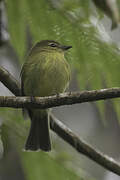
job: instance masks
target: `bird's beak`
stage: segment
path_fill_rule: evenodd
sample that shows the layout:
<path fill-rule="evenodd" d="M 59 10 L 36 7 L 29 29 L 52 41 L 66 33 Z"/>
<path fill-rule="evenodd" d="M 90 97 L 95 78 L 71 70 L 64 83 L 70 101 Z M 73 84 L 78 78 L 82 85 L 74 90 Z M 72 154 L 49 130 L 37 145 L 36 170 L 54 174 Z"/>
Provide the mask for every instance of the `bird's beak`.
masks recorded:
<path fill-rule="evenodd" d="M 70 49 L 71 48 L 73 47 L 71 46 L 61 46 L 61 49 L 66 50 Z"/>

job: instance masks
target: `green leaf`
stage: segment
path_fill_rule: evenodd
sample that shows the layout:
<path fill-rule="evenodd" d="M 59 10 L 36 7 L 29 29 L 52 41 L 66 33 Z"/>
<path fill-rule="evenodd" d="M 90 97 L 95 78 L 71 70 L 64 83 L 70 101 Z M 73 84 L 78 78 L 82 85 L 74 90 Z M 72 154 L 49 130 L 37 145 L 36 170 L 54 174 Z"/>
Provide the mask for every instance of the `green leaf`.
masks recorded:
<path fill-rule="evenodd" d="M 55 180 L 64 180 L 68 179 L 71 180 L 75 179 L 78 180 L 82 180 L 84 179 L 79 177 L 71 170 L 66 169 L 63 165 L 61 167 L 61 164 L 56 162 L 56 161 L 47 154 L 42 152 L 23 152 L 22 155 L 23 166 L 24 166 L 26 172 L 27 178 L 28 179 L 30 180 L 35 179 L 42 179 L 46 180 L 50 179 Z M 34 167 L 33 165 L 34 163 Z"/>
<path fill-rule="evenodd" d="M 18 54 L 21 60 L 23 58 L 25 51 L 25 45 L 26 39 L 25 41 L 26 37 L 25 39 L 26 32 L 25 19 L 26 10 L 24 0 L 13 0 L 12 2 L 8 0 L 6 0 L 7 17 L 8 19 L 8 28 L 10 35 L 10 41 Z"/>

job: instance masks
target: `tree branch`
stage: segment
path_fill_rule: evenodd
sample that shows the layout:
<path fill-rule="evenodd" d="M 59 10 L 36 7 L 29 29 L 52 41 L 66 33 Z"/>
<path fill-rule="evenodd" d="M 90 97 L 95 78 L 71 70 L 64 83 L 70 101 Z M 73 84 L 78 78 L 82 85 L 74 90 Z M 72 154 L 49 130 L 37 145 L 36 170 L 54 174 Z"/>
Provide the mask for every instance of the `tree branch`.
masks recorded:
<path fill-rule="evenodd" d="M 79 152 L 88 157 L 100 165 L 109 170 L 119 175 L 120 175 L 120 164 L 119 164 L 112 158 L 104 154 L 97 150 L 80 138 L 75 134 L 67 127 L 60 121 L 55 117 L 56 116 L 51 115 L 50 122 L 50 126 L 52 130 L 68 143 Z"/>
<path fill-rule="evenodd" d="M 7 102 L 7 97 L 0 97 L 0 105 L 5 107 L 6 105 L 10 105 L 7 107 L 13 107 L 12 105 L 14 104 L 16 108 L 21 107 L 37 107 L 44 108 L 49 107 L 58 106 L 66 104 L 73 104 L 77 102 L 78 103 L 106 99 L 111 98 L 120 97 L 120 89 L 118 88 L 111 88 L 113 89 L 108 89 L 93 91 L 85 91 L 78 93 L 66 93 L 62 94 L 59 96 L 54 96 L 42 98 L 36 98 L 34 103 L 30 101 L 32 100 L 28 97 L 10 97 L 8 98 L 9 100 Z M 52 130 L 79 152 L 91 159 L 102 166 L 111 171 L 119 175 L 120 175 L 120 165 L 113 159 L 112 158 L 105 155 L 94 148 L 88 144 L 76 135 L 68 128 L 61 122 L 55 117 L 51 114 L 50 117 L 50 126 Z M 0 80 L 12 93 L 16 95 L 20 95 L 20 86 L 18 82 L 15 79 L 9 72 L 2 68 L 0 68 Z M 20 100 L 19 104 L 17 107 L 16 103 Z M 48 101 L 49 103 L 46 102 Z M 21 104 L 23 103 L 24 105 Z"/>
<path fill-rule="evenodd" d="M 30 97 L 25 96 L 20 97 L 10 96 L 0 96 L 0 107 L 4 107 L 23 108 L 38 108 L 42 109 L 55 107 L 63 105 L 70 105 L 79 103 L 95 101 L 108 99 L 113 98 L 120 97 L 120 88 L 108 88 L 110 89 L 105 89 L 88 91 L 74 92 L 62 93 L 58 95 L 51 96 L 45 97 L 34 97 L 34 99 Z M 12 87 L 11 83 L 7 84 L 8 87 L 11 86 L 11 91 L 14 86 Z M 4 81 L 2 78 L 2 82 Z M 8 77 L 11 78 L 11 76 Z M 18 88 L 17 91 L 19 90 Z"/>
<path fill-rule="evenodd" d="M 17 96 L 20 96 L 21 92 L 20 87 L 20 85 L 17 81 L 7 70 L 2 67 L 2 69 L 0 66 L 0 80 L 11 92 Z"/>

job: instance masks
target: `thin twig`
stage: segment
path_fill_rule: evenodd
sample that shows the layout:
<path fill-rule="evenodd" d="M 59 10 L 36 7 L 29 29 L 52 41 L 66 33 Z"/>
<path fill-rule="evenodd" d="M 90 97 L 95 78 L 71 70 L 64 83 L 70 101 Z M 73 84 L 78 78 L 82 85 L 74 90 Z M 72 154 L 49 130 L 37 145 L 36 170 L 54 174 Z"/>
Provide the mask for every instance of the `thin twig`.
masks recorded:
<path fill-rule="evenodd" d="M 75 134 L 67 127 L 60 121 L 55 117 L 51 114 L 50 119 L 50 126 L 53 131 L 64 140 L 69 144 L 75 149 L 79 152 L 91 159 L 100 165 L 113 172 L 119 175 L 120 175 L 120 165 L 113 159 L 112 158 L 105 155 L 94 148 L 88 144 L 80 138 Z M 46 102 L 49 101 L 48 105 L 47 103 L 48 106 L 51 101 L 52 105 L 56 102 L 61 100 L 62 97 L 64 99 L 64 103 L 69 105 L 71 101 L 72 100 L 67 97 L 69 96 L 74 99 L 74 104 L 79 98 L 79 103 L 84 102 L 96 100 L 105 99 L 111 98 L 120 97 L 120 89 L 118 88 L 111 88 L 113 89 L 109 89 L 94 91 L 86 91 L 81 93 L 77 93 L 76 100 L 73 97 L 74 94 L 72 93 L 63 94 L 59 97 L 54 96 L 50 98 L 50 102 L 48 96 L 47 98 L 42 98 L 42 100 L 38 103 L 39 102 L 30 103 L 32 102 L 28 96 L 26 100 L 26 97 L 11 97 L 11 99 L 14 99 L 16 104 L 17 100 L 16 98 L 17 98 L 23 101 L 25 98 L 25 102 L 29 100 L 28 104 L 34 107 L 36 107 L 33 105 L 39 106 L 40 108 L 40 106 L 45 108 L 46 106 L 44 103 Z M 16 95 L 20 95 L 20 85 L 10 73 L 4 69 L 0 68 L 0 80 L 4 85 L 8 87 L 10 91 Z M 8 99 L 5 97 L 0 97 L 2 101 L 1 106 L 3 102 L 4 107 L 5 105 L 5 101 Z M 10 106 L 10 102 L 14 102 L 14 101 L 9 100 L 9 108 Z M 52 102 L 52 98 L 58 101 Z M 65 103 L 65 97 L 68 98 L 66 101 L 68 102 L 66 103 Z M 41 101 L 44 101 L 43 106 L 42 105 Z M 63 101 L 62 104 L 58 103 L 60 104 L 58 105 L 63 105 Z M 25 106 L 24 102 L 25 107 L 27 107 L 27 103 Z M 1 75 L 2 71 L 3 73 L 1 77 Z M 38 101 L 39 101 L 40 98 L 38 98 Z M 23 106 L 21 105 L 20 105 L 21 107 Z M 2 81 L 1 79 L 2 76 Z M 12 108 L 12 103 L 11 106 Z M 15 90 L 14 88 L 15 86 Z"/>

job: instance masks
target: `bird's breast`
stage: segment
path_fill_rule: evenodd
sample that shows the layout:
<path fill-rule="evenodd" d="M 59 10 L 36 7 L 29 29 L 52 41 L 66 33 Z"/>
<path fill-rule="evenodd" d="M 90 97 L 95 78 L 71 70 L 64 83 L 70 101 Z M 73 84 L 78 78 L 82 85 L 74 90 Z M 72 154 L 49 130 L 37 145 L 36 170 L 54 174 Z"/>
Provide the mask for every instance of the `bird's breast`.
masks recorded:
<path fill-rule="evenodd" d="M 29 73 L 33 74 L 33 76 L 29 76 L 28 80 L 26 80 L 26 85 L 24 86 L 28 88 L 24 91 L 26 91 L 27 95 L 38 96 L 47 96 L 57 94 L 63 92 L 66 88 L 70 79 L 70 69 L 68 64 L 64 58 L 52 58 L 54 59 L 49 58 L 48 59 L 41 63 L 40 61 L 40 64 L 32 65 L 31 72 Z"/>

